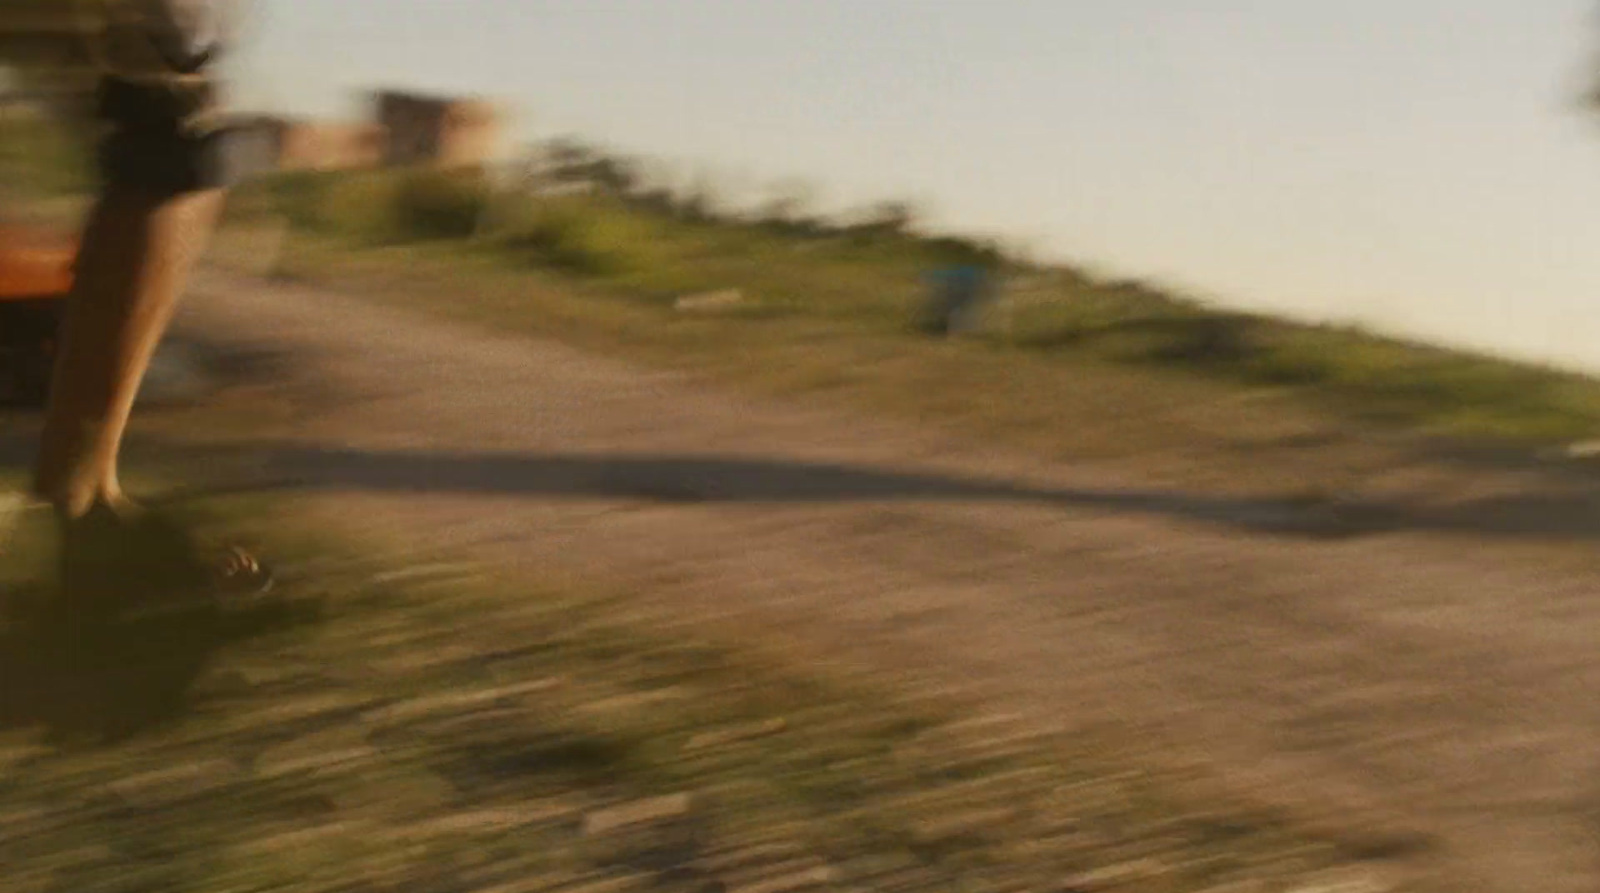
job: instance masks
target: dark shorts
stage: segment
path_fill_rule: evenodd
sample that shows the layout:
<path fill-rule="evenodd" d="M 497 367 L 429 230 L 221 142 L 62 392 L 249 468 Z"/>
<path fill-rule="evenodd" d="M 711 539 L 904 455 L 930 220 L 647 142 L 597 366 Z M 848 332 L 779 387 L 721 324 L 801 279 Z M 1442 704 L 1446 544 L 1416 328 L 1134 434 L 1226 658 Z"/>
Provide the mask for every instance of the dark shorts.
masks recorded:
<path fill-rule="evenodd" d="M 111 129 L 99 147 L 98 162 L 100 174 L 107 186 L 174 194 L 228 187 L 238 180 L 234 132 L 221 128 L 192 134 L 181 125 L 185 117 L 195 112 L 199 99 L 157 86 L 136 85 L 108 77 L 100 86 L 99 112 Z"/>
<path fill-rule="evenodd" d="M 116 131 L 102 141 L 99 152 L 99 166 L 102 179 L 108 187 L 133 188 L 152 193 L 177 194 L 232 186 L 238 178 L 230 159 L 230 131 L 220 130 L 197 136 Z"/>

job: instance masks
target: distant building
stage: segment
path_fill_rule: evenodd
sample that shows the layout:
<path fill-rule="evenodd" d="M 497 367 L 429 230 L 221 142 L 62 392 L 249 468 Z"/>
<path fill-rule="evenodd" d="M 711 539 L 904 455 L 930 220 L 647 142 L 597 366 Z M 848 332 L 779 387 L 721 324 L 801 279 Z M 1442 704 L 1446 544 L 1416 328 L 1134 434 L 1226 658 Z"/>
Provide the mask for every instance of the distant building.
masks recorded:
<path fill-rule="evenodd" d="M 296 122 L 284 130 L 280 147 L 279 168 L 294 170 L 345 170 L 378 167 L 384 162 L 389 137 L 382 126 L 370 123 L 317 122 Z"/>
<path fill-rule="evenodd" d="M 377 121 L 387 131 L 389 139 L 385 156 L 386 165 L 398 166 L 467 167 L 490 165 L 498 160 L 503 126 L 499 110 L 490 103 L 478 100 L 436 97 L 396 91 L 382 91 L 375 95 Z"/>
<path fill-rule="evenodd" d="M 500 161 L 502 129 L 501 114 L 493 104 L 477 100 L 431 97 L 395 91 L 376 92 L 372 120 L 357 123 L 304 120 L 264 114 L 241 120 L 238 165 L 250 172 L 355 170 L 388 166 L 424 166 L 446 168 L 492 166 Z"/>
<path fill-rule="evenodd" d="M 271 116 L 258 116 L 243 123 L 239 148 L 241 165 L 248 170 L 320 171 L 371 168 L 383 164 L 388 136 L 379 124 L 308 121 Z"/>

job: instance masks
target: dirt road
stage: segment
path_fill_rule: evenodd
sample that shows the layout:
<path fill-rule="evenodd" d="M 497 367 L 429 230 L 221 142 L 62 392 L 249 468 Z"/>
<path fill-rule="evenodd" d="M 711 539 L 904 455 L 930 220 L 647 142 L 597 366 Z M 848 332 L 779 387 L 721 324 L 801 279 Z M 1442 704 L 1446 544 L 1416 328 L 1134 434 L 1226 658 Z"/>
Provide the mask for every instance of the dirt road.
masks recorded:
<path fill-rule="evenodd" d="M 297 358 L 255 403 L 270 420 L 268 439 L 254 447 L 262 473 L 298 482 L 309 507 L 352 526 L 432 547 L 458 548 L 538 577 L 573 574 L 628 595 L 634 607 L 667 623 L 713 624 L 886 673 L 909 673 L 987 695 L 995 705 L 1065 730 L 1110 720 L 1134 731 L 1150 754 L 1205 762 L 1229 785 L 1361 833 L 1370 859 L 1459 891 L 1600 890 L 1600 656 L 1600 577 L 1587 557 L 1600 513 L 1536 494 L 1425 510 L 1391 506 L 1333 530 L 1318 510 L 1148 488 L 1139 480 L 962 447 L 914 426 L 754 401 L 548 343 L 498 337 L 309 288 L 269 286 L 208 271 L 182 325 L 219 341 L 289 351 Z"/>

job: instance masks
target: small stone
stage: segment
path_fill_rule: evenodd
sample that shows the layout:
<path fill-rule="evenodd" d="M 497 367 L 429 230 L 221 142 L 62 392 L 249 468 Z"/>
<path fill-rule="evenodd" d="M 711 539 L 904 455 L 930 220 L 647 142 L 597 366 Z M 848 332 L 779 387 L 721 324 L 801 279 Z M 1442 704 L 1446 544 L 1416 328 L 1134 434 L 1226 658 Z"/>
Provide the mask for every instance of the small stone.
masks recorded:
<path fill-rule="evenodd" d="M 653 823 L 681 817 L 689 813 L 692 807 L 692 796 L 686 792 L 632 802 L 618 806 L 591 812 L 584 817 L 582 828 L 586 836 L 608 833 L 630 826 Z"/>
<path fill-rule="evenodd" d="M 332 838 L 352 838 L 364 835 L 371 829 L 368 823 L 351 821 L 335 821 L 257 838 L 250 842 L 251 849 L 275 853 L 284 853 L 300 850 L 308 846 Z"/>
<path fill-rule="evenodd" d="M 1013 810 L 1004 808 L 993 808 L 958 811 L 921 822 L 915 827 L 914 832 L 919 841 L 929 842 L 967 836 L 1006 824 L 1015 819 L 1016 815 Z"/>
<path fill-rule="evenodd" d="M 599 879 L 565 882 L 547 877 L 541 877 L 503 884 L 482 890 L 476 893 L 624 893 L 649 887 L 645 878 L 631 877 Z"/>
<path fill-rule="evenodd" d="M 377 814 L 395 816 L 414 816 L 437 815 L 451 808 L 459 799 L 459 790 L 445 778 L 424 769 L 414 769 L 389 763 L 369 775 L 362 773 L 348 776 L 338 788 L 328 792 L 332 801 L 341 813 L 354 815 Z"/>
<path fill-rule="evenodd" d="M 685 744 L 685 750 L 696 751 L 767 737 L 784 732 L 787 728 L 787 722 L 782 717 L 771 720 L 695 735 Z"/>
<path fill-rule="evenodd" d="M 1293 888 L 1291 893 L 1388 893 L 1393 888 L 1369 878 L 1348 878 L 1343 880 L 1318 882 L 1307 886 Z"/>
<path fill-rule="evenodd" d="M 457 563 L 430 563 L 415 565 L 374 575 L 372 581 L 379 584 L 390 584 L 411 583 L 426 580 L 469 578 L 481 572 L 481 567 L 473 564 Z"/>
<path fill-rule="evenodd" d="M 631 712 L 650 707 L 666 702 L 684 699 L 685 694 L 682 690 L 668 688 L 626 694 L 600 699 L 583 704 L 578 709 L 582 712 L 590 714 L 611 714 Z"/>
<path fill-rule="evenodd" d="M 1600 458 L 1600 440 L 1589 440 L 1572 443 L 1568 445 L 1565 450 L 1566 457 L 1576 459 L 1591 459 Z"/>
<path fill-rule="evenodd" d="M 395 836 L 405 839 L 450 834 L 499 833 L 514 829 L 566 820 L 576 815 L 579 810 L 571 804 L 549 803 L 510 807 L 469 810 L 449 814 L 397 829 Z"/>
<path fill-rule="evenodd" d="M 263 756 L 257 763 L 257 774 L 264 778 L 275 778 L 298 774 L 315 774 L 364 762 L 370 762 L 378 758 L 378 752 L 370 747 L 363 745 L 313 753 L 278 756 Z"/>
<path fill-rule="evenodd" d="M 467 710 L 552 689 L 560 685 L 562 680 L 558 678 L 545 678 L 493 688 L 452 692 L 415 698 L 371 711 L 363 715 L 363 721 L 381 724 L 406 722 L 442 713 Z"/>
<path fill-rule="evenodd" d="M 1159 876 L 1162 872 L 1162 866 L 1154 860 L 1142 859 L 1105 867 L 1076 876 L 1068 886 L 1074 889 L 1097 890 L 1103 887 Z"/>
<path fill-rule="evenodd" d="M 303 675 L 304 671 L 300 668 L 276 662 L 247 663 L 241 662 L 230 667 L 246 684 L 254 688 L 287 682 Z"/>
<path fill-rule="evenodd" d="M 310 696 L 263 708 L 245 715 L 242 720 L 253 726 L 265 726 L 301 722 L 333 714 L 358 710 L 370 703 L 370 699 L 354 697 L 346 694 L 324 694 Z"/>
<path fill-rule="evenodd" d="M 785 873 L 730 888 L 729 893 L 793 893 L 829 884 L 835 879 L 835 873 L 826 865 L 815 865 L 804 869 Z"/>
<path fill-rule="evenodd" d="M 679 312 L 701 312 L 723 310 L 741 305 L 744 301 L 744 294 L 738 289 L 726 289 L 682 296 L 677 299 L 674 306 Z"/>
<path fill-rule="evenodd" d="M 648 877 L 641 875 L 637 876 L 590 880 L 559 888 L 551 893 L 624 893 L 642 890 L 652 886 Z"/>
<path fill-rule="evenodd" d="M 465 646 L 434 646 L 402 649 L 394 656 L 382 658 L 373 662 L 374 667 L 383 675 L 414 673 L 472 661 L 480 656 L 476 650 Z"/>
<path fill-rule="evenodd" d="M 126 800 L 151 798 L 164 799 L 181 799 L 211 793 L 237 779 L 241 774 L 239 767 L 231 760 L 217 759 L 138 774 L 111 782 L 108 787 L 112 793 Z"/>
<path fill-rule="evenodd" d="M 769 842 L 744 846 L 734 849 L 708 853 L 701 860 L 707 870 L 719 875 L 744 876 L 765 866 L 783 863 L 793 863 L 803 858 L 803 849 L 792 843 Z"/>
<path fill-rule="evenodd" d="M 769 846 L 746 849 L 737 867 L 725 867 L 711 870 L 726 883 L 729 893 L 789 893 L 828 884 L 839 874 L 833 867 L 812 856 L 800 855 L 792 852 L 785 854 Z M 765 854 L 765 858 L 749 858 Z"/>

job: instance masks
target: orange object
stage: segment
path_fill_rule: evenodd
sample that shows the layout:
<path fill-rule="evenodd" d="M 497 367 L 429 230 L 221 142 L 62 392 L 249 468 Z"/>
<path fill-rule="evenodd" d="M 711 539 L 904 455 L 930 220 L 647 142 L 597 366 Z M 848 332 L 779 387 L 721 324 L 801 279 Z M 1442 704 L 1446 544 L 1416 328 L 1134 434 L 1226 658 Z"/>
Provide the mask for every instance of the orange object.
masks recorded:
<path fill-rule="evenodd" d="M 70 290 L 73 279 L 72 267 L 76 249 L 73 240 L 61 238 L 55 234 L 19 227 L 0 227 L 0 300 L 62 296 Z"/>

